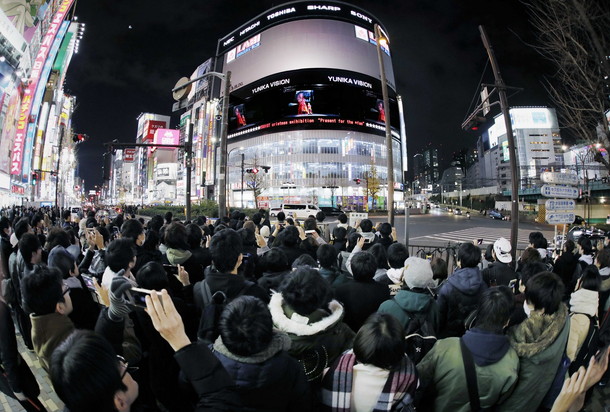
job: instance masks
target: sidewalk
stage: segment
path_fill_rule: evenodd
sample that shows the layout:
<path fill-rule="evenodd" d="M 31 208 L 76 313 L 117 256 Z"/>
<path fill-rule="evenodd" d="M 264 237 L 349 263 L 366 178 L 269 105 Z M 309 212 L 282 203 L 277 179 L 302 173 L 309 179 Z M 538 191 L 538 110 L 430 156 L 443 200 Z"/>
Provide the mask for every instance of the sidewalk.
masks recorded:
<path fill-rule="evenodd" d="M 39 399 L 44 405 L 48 412 L 58 412 L 63 411 L 64 405 L 55 393 L 45 370 L 42 368 L 38 359 L 34 352 L 31 352 L 25 347 L 19 334 L 17 334 L 17 339 L 19 351 L 30 367 L 38 382 L 41 392 Z M 7 412 L 21 412 L 25 410 L 16 399 L 11 397 L 0 391 L 0 410 Z"/>

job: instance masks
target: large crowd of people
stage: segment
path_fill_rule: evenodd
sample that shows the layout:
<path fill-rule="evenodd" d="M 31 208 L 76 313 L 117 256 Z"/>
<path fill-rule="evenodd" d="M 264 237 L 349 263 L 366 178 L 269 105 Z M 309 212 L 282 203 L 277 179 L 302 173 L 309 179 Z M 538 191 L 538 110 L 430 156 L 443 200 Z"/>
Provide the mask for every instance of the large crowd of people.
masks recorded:
<path fill-rule="evenodd" d="M 68 411 L 416 411 L 581 411 L 596 384 L 606 385 L 610 338 L 610 248 L 586 238 L 565 242 L 561 251 L 550 251 L 542 232 L 530 233 L 530 246 L 514 261 L 510 242 L 501 237 L 483 252 L 474 242 L 458 245 L 456 267 L 436 255 L 428 259 L 410 255 L 388 222 L 376 226 L 368 218 L 351 225 L 343 214 L 331 231 L 323 213 L 300 222 L 279 212 L 275 223 L 263 209 L 249 217 L 238 211 L 216 220 L 200 216 L 184 223 L 168 213 L 145 220 L 129 212 L 114 217 L 89 211 L 75 219 L 71 211 L 48 208 L 11 208 L 0 211 L 0 362 L 13 395 L 27 411 L 44 411 L 37 380 L 18 350 L 17 339 L 35 353 Z"/>

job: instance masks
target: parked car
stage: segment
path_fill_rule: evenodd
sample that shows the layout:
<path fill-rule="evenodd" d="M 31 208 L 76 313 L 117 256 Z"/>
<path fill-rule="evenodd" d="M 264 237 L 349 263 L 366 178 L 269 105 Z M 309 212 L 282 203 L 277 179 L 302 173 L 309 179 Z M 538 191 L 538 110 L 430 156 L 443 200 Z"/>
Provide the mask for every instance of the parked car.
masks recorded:
<path fill-rule="evenodd" d="M 317 205 L 309 204 L 291 204 L 289 205 L 283 205 L 282 211 L 285 213 L 286 217 L 290 216 L 296 219 L 305 219 L 311 215 L 315 216 L 320 210 Z"/>
<path fill-rule="evenodd" d="M 270 208 L 270 209 L 269 213 L 270 217 L 276 217 L 278 213 L 282 211 L 282 206 L 280 206 L 278 207 Z"/>
<path fill-rule="evenodd" d="M 504 220 L 505 218 L 505 216 L 501 213 L 498 211 L 494 210 L 490 210 L 488 214 L 491 219 L 495 219 Z"/>
<path fill-rule="evenodd" d="M 344 212 L 339 208 L 330 206 L 321 206 L 320 209 L 327 217 L 334 216 L 338 216 Z"/>
<path fill-rule="evenodd" d="M 456 215 L 462 215 L 462 213 L 461 209 L 457 208 L 453 209 L 453 214 Z"/>

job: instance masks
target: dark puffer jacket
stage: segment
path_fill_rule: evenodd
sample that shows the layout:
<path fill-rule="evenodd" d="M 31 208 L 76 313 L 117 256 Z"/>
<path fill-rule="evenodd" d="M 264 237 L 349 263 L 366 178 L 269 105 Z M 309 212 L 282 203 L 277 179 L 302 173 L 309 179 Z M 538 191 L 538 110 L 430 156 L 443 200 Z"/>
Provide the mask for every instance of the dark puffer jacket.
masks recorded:
<path fill-rule="evenodd" d="M 450 276 L 445 284 L 441 287 L 437 301 L 440 313 L 440 324 L 439 333 L 441 338 L 450 337 L 460 337 L 465 333 L 464 322 L 469 313 L 477 308 L 482 294 L 488 287 L 484 282 L 477 266 L 473 268 L 463 268 L 456 271 Z"/>
<path fill-rule="evenodd" d="M 299 363 L 286 352 L 290 345 L 290 338 L 284 333 L 276 332 L 269 346 L 261 352 L 246 357 L 233 354 L 224 344 L 220 336 L 211 348 L 214 354 L 220 361 L 235 383 L 243 404 L 243 411 L 309 411 L 311 403 L 309 387 L 303 369 Z"/>

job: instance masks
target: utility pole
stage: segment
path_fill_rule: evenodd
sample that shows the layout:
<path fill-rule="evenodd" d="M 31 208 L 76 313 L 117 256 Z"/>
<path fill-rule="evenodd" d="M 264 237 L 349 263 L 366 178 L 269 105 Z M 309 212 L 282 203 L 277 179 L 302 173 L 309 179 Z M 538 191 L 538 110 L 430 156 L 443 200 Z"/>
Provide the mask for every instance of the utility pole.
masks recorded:
<path fill-rule="evenodd" d="M 517 244 L 518 232 L 518 210 L 519 169 L 517 168 L 515 144 L 506 93 L 506 86 L 502 78 L 494 52 L 483 25 L 479 26 L 483 43 L 487 51 L 488 55 L 494 74 L 495 82 L 495 86 L 498 90 L 500 102 L 501 110 L 503 114 L 506 128 L 509 156 L 509 163 L 511 170 L 512 187 L 511 192 L 511 246 L 512 244 L 511 254 L 514 262 L 516 259 Z"/>
<path fill-rule="evenodd" d="M 241 207 L 243 210 L 244 206 L 244 197 L 243 199 L 244 191 L 244 165 L 245 155 L 242 151 L 241 156 Z"/>
<path fill-rule="evenodd" d="M 394 224 L 394 176 L 393 153 L 392 138 L 390 124 L 390 109 L 386 75 L 380 43 L 383 41 L 387 43 L 389 41 L 382 35 L 380 26 L 377 24 L 374 25 L 377 53 L 381 77 L 381 83 L 383 99 L 385 118 L 386 149 L 387 151 L 387 199 L 388 221 L 393 227 Z"/>
<path fill-rule="evenodd" d="M 186 179 L 185 198 L 186 208 L 185 213 L 187 222 L 191 220 L 191 185 L 192 163 L 192 141 L 194 125 L 189 119 L 188 126 L 188 130 L 184 146 L 185 156 Z"/>
<path fill-rule="evenodd" d="M 219 184 L 219 218 L 223 218 L 227 213 L 227 150 L 228 144 L 227 140 L 228 130 L 228 111 L 230 87 L 231 71 L 227 71 L 224 78 L 224 91 L 222 109 L 223 107 L 222 120 L 222 130 L 220 140 L 220 166 L 218 182 Z"/>

